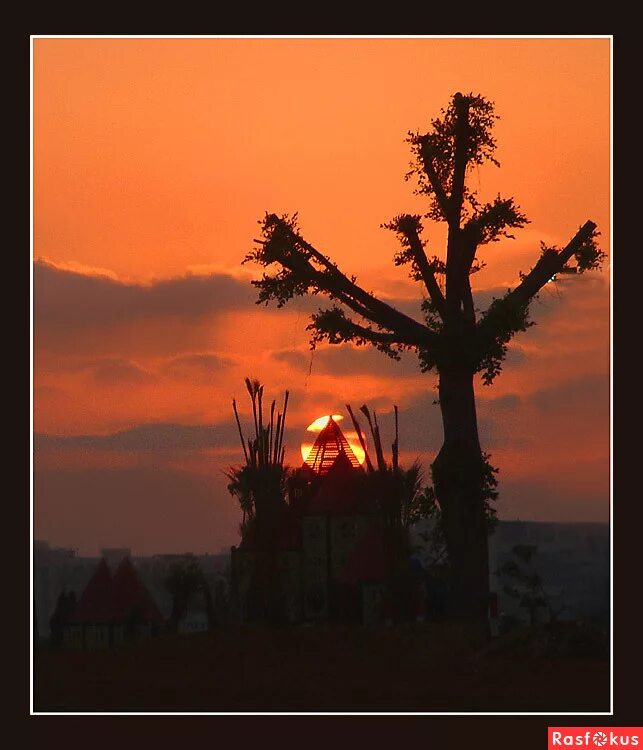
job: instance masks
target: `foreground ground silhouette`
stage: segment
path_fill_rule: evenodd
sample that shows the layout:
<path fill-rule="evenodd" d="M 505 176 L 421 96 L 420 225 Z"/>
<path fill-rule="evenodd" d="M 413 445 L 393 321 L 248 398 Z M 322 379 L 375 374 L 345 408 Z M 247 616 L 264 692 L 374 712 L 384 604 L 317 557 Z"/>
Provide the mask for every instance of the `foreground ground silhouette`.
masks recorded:
<path fill-rule="evenodd" d="M 70 652 L 39 649 L 34 656 L 34 710 L 41 711 L 522 711 L 609 711 L 609 662 L 604 646 L 583 631 L 565 626 L 554 633 L 537 630 L 505 636 L 489 643 L 477 642 L 461 627 L 443 622 L 370 628 L 329 626 L 271 629 L 249 626 L 194 635 L 166 636 L 140 644 L 102 652 Z"/>

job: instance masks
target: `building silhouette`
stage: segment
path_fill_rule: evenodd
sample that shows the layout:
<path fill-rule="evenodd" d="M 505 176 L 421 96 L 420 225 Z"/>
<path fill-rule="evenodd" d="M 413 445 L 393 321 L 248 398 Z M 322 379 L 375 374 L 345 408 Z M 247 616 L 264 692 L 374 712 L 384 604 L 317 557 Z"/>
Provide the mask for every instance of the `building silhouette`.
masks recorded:
<path fill-rule="evenodd" d="M 393 615 L 391 581 L 395 571 L 395 550 L 387 530 L 381 506 L 374 497 L 358 459 L 337 423 L 331 417 L 320 432 L 296 479 L 289 488 L 288 504 L 282 515 L 274 541 L 278 564 L 276 595 L 280 601 L 282 616 L 289 622 L 336 620 L 361 621 L 367 623 L 379 622 Z M 257 549 L 252 539 L 243 539 L 239 547 L 232 547 L 231 564 L 231 597 L 239 619 L 252 619 L 252 588 L 257 569 Z"/>
<path fill-rule="evenodd" d="M 68 616 L 64 625 L 64 645 L 69 648 L 84 649 L 100 649 L 143 640 L 159 632 L 163 624 L 163 617 L 154 601 L 140 579 L 129 557 L 125 557 L 120 563 L 113 577 L 105 557 L 101 559 L 74 609 Z"/>

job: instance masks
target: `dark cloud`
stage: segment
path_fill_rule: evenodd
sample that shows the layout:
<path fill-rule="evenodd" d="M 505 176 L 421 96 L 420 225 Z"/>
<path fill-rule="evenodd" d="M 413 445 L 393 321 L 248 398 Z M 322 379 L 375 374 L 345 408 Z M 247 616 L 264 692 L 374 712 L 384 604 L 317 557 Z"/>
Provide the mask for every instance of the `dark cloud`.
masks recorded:
<path fill-rule="evenodd" d="M 483 449 L 491 450 L 498 447 L 509 447 L 520 448 L 533 443 L 540 431 L 543 420 L 550 422 L 555 416 L 561 420 L 559 434 L 571 433 L 581 422 L 592 435 L 603 434 L 607 441 L 609 433 L 609 380 L 607 375 L 588 374 L 539 390 L 526 396 L 510 393 L 495 398 L 483 397 L 478 391 L 477 402 L 478 426 Z M 440 410 L 437 402 L 438 394 L 433 381 L 427 378 L 427 390 L 417 394 L 400 412 L 401 446 L 403 450 L 435 454 L 440 448 L 443 434 Z M 387 435 L 393 435 L 393 413 L 390 406 L 378 418 Z"/>
<path fill-rule="evenodd" d="M 385 376 L 417 375 L 420 371 L 416 355 L 405 352 L 401 354 L 401 358 L 398 362 L 372 347 L 333 346 L 316 352 L 313 361 L 313 372 L 317 366 L 320 372 L 341 375 L 350 375 L 356 372 Z"/>
<path fill-rule="evenodd" d="M 401 298 L 387 298 L 383 295 L 382 297 L 387 303 L 396 309 L 419 322 L 424 322 L 424 318 L 421 309 L 422 296 L 419 293 L 417 299 Z"/>
<path fill-rule="evenodd" d="M 314 352 L 298 350 L 283 350 L 275 352 L 271 355 L 274 360 L 286 363 L 298 370 L 320 374 L 341 375 L 369 374 L 374 376 L 389 377 L 398 377 L 406 375 L 415 375 L 420 373 L 417 357 L 413 353 L 403 352 L 399 361 L 394 360 L 383 353 L 369 346 L 357 347 L 347 344 L 318 348 Z"/>
<path fill-rule="evenodd" d="M 510 445 L 515 448 L 523 447 L 528 443 L 516 428 L 517 424 L 526 420 L 524 409 L 525 403 L 521 397 L 514 393 L 510 393 L 494 398 L 481 398 L 479 394 L 476 403 L 479 435 L 483 451 L 489 451 L 502 446 Z"/>
<path fill-rule="evenodd" d="M 531 396 L 530 400 L 537 409 L 548 415 L 555 413 L 567 413 L 576 416 L 581 412 L 596 418 L 598 424 L 602 420 L 607 420 L 609 416 L 609 377 L 607 373 L 603 374 L 590 374 L 538 391 Z"/>
<path fill-rule="evenodd" d="M 496 299 L 501 298 L 506 295 L 509 290 L 507 287 L 495 287 L 481 290 L 474 290 L 473 294 L 474 300 L 474 304 L 477 310 L 483 312 L 488 309 L 488 308 L 495 298 Z"/>
<path fill-rule="evenodd" d="M 609 289 L 606 278 L 601 274 L 589 274 L 577 275 L 562 275 L 557 277 L 555 282 L 545 285 L 531 305 L 530 311 L 532 320 L 537 322 L 543 321 L 561 308 L 585 306 L 594 306 L 597 302 L 601 302 L 605 305 L 609 305 Z M 476 307 L 482 312 L 488 309 L 493 300 L 504 297 L 510 289 L 504 285 L 480 290 L 474 290 L 474 299 Z"/>
<path fill-rule="evenodd" d="M 505 395 L 495 398 L 485 400 L 482 404 L 488 404 L 492 406 L 492 408 L 503 411 L 516 409 L 521 404 L 521 398 L 516 394 L 505 394 Z"/>
<path fill-rule="evenodd" d="M 272 359 L 276 361 L 285 363 L 298 370 L 304 371 L 309 369 L 311 361 L 311 356 L 310 352 L 305 353 L 300 350 L 281 350 L 271 354 Z"/>
<path fill-rule="evenodd" d="M 62 269 L 41 260 L 34 263 L 34 322 L 36 334 L 52 328 L 78 329 L 127 324 L 140 320 L 174 317 L 188 319 L 224 311 L 246 308 L 253 303 L 256 295 L 250 283 L 222 273 L 206 275 L 190 275 L 159 281 L 146 285 L 125 283 L 105 276 L 89 275 Z"/>
<path fill-rule="evenodd" d="M 118 358 L 101 360 L 87 368 L 91 370 L 93 380 L 99 385 L 112 386 L 145 385 L 154 382 L 155 378 L 152 374 L 127 360 Z"/>
<path fill-rule="evenodd" d="M 34 394 L 34 402 L 38 402 L 42 399 L 48 399 L 66 395 L 66 391 L 62 388 L 58 386 L 48 385 L 39 385 L 34 387 L 33 396 Z"/>
<path fill-rule="evenodd" d="M 554 282 L 545 286 L 531 305 L 531 320 L 537 323 L 543 322 L 560 310 L 597 307 L 609 305 L 609 287 L 603 275 L 598 274 L 561 275 Z M 418 287 L 417 298 L 407 297 L 389 297 L 385 294 L 379 296 L 390 305 L 412 318 L 420 322 L 424 320 L 421 309 L 422 293 Z M 474 301 L 476 309 L 481 313 L 487 310 L 493 300 L 504 297 L 514 287 L 497 286 L 474 291 Z M 320 297 L 310 297 L 296 300 L 290 304 L 302 313 L 311 313 L 321 308 L 327 308 L 336 303 Z"/>
<path fill-rule="evenodd" d="M 509 345 L 507 354 L 504 361 L 504 366 L 509 366 L 521 364 L 527 360 L 527 356 L 523 350 L 517 345 L 510 343 Z"/>
<path fill-rule="evenodd" d="M 79 358 L 70 357 L 70 358 L 40 361 L 35 368 L 36 372 L 46 372 L 87 373 L 96 385 L 107 386 L 121 386 L 146 385 L 156 380 L 155 375 L 127 358 L 119 357 Z"/>
<path fill-rule="evenodd" d="M 234 364 L 234 360 L 214 354 L 207 354 L 189 354 L 175 357 L 163 363 L 159 368 L 161 372 L 177 380 L 184 380 L 199 383 L 213 383 L 216 376 L 230 369 Z"/>
<path fill-rule="evenodd" d="M 484 448 L 509 447 L 520 448 L 528 445 L 534 450 L 540 435 L 550 434 L 552 424 L 556 425 L 555 431 L 557 436 L 562 439 L 567 435 L 576 442 L 584 434 L 587 439 L 593 440 L 602 436 L 607 442 L 609 434 L 609 376 L 589 373 L 536 391 L 527 395 L 507 394 L 497 398 L 478 398 L 477 403 L 479 431 Z"/>
<path fill-rule="evenodd" d="M 439 405 L 435 404 L 437 394 L 432 386 L 432 380 L 427 377 L 427 389 L 413 398 L 411 402 L 399 410 L 399 428 L 400 450 L 412 454 L 427 454 L 434 456 L 441 447 L 443 436 L 441 416 Z M 371 399 L 367 404 L 371 413 L 376 412 L 382 441 L 388 452 L 395 436 L 395 423 L 394 410 L 390 400 L 380 404 Z M 370 435 L 367 421 L 361 412 L 355 411 L 363 431 Z M 354 404 L 352 408 L 358 407 L 362 404 Z"/>
<path fill-rule="evenodd" d="M 190 451 L 236 445 L 239 439 L 233 418 L 213 425 L 186 425 L 171 423 L 159 423 L 141 424 L 122 431 L 105 435 L 86 435 L 64 436 L 37 433 L 34 437 L 34 451 L 69 449 L 138 452 Z"/>

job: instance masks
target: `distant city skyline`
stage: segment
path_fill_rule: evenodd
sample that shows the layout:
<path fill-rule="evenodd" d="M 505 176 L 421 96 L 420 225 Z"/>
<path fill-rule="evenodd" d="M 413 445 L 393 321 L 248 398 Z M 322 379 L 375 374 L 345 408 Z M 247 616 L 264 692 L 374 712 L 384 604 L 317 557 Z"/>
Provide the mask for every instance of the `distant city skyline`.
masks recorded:
<path fill-rule="evenodd" d="M 224 547 L 217 550 L 199 551 L 187 549 L 178 552 L 174 551 L 170 552 L 163 550 L 143 554 L 129 546 L 101 546 L 83 551 L 76 545 L 60 545 L 51 542 L 47 539 L 34 538 L 34 549 L 37 550 L 39 545 L 46 545 L 52 553 L 72 552 L 79 557 L 95 558 L 108 557 L 110 553 L 117 553 L 121 556 L 126 554 L 135 557 L 173 556 L 190 555 L 219 557 L 230 554 L 230 547 Z"/>

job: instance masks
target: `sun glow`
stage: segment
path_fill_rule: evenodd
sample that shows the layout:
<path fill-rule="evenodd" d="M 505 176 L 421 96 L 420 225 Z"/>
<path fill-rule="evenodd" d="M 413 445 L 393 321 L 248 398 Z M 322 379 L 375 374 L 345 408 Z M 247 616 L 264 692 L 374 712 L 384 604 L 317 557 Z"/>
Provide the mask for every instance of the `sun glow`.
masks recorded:
<path fill-rule="evenodd" d="M 325 415 L 314 420 L 306 429 L 311 432 L 320 432 L 327 425 L 331 415 Z M 344 419 L 343 415 L 333 414 L 332 417 L 336 423 Z"/>
<path fill-rule="evenodd" d="M 349 444 L 360 464 L 364 464 L 365 454 L 360 444 L 358 436 L 355 431 L 346 431 L 342 430 Z M 316 419 L 308 425 L 307 430 L 309 432 L 318 433 L 327 425 L 331 415 L 325 415 Z M 302 443 L 300 449 L 303 461 L 306 462 L 314 444 L 314 438 L 312 442 L 307 441 Z M 341 415 L 333 413 L 332 417 L 335 422 L 339 422 L 345 418 Z"/>

